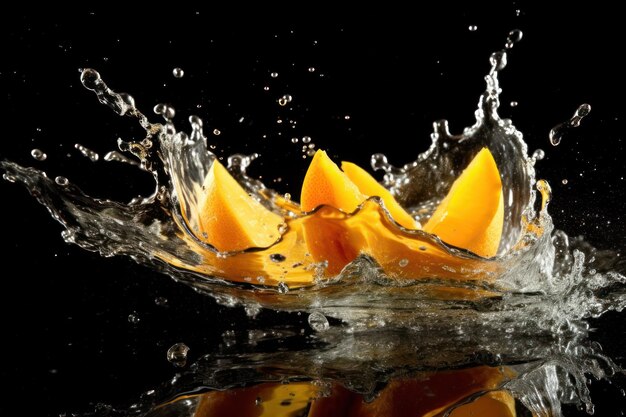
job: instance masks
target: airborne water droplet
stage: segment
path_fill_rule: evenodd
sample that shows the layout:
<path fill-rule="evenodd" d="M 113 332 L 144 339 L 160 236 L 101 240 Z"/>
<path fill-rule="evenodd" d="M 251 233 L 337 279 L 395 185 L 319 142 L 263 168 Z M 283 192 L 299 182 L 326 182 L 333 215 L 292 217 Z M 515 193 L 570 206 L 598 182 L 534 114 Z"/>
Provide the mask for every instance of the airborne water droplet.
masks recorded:
<path fill-rule="evenodd" d="M 306 144 L 310 143 L 311 141 L 311 137 L 309 136 L 303 136 L 302 138 L 302 142 Z"/>
<path fill-rule="evenodd" d="M 186 365 L 187 356 L 190 349 L 187 345 L 181 342 L 182 343 L 177 343 L 173 345 L 168 349 L 166 357 L 169 362 L 178 367 L 182 367 Z"/>
<path fill-rule="evenodd" d="M 477 30 L 479 28 L 475 25 L 471 25 L 468 27 L 469 31 L 473 32 Z"/>
<path fill-rule="evenodd" d="M 43 161 L 47 159 L 47 155 L 42 151 L 39 149 L 32 149 L 31 151 L 31 155 L 34 159 L 39 161 Z"/>
<path fill-rule="evenodd" d="M 320 312 L 316 311 L 308 315 L 308 322 L 310 326 L 314 331 L 318 332 L 322 332 L 328 330 L 330 326 L 328 320 L 325 315 Z"/>
<path fill-rule="evenodd" d="M 288 94 L 286 94 L 284 95 L 278 99 L 278 102 L 280 106 L 285 106 L 292 101 L 292 96 Z"/>
<path fill-rule="evenodd" d="M 269 75 L 273 78 L 277 78 L 279 74 L 277 73 L 279 72 L 273 72 Z"/>
<path fill-rule="evenodd" d="M 55 178 L 55 182 L 56 184 L 64 187 L 68 185 L 69 184 L 69 180 L 66 178 L 62 176 L 58 176 Z"/>
<path fill-rule="evenodd" d="M 537 160 L 543 160 L 545 157 L 545 151 L 544 151 L 541 149 L 537 149 L 533 152 L 532 157 L 532 159 Z"/>
<path fill-rule="evenodd" d="M 132 324 L 137 324 L 140 322 L 140 318 L 136 313 L 132 313 L 128 315 L 128 322 Z"/>
<path fill-rule="evenodd" d="M 554 146 L 558 146 L 560 143 L 564 135 L 572 128 L 579 127 L 581 120 L 589 114 L 591 110 L 591 105 L 584 103 L 578 107 L 571 119 L 566 122 L 557 125 L 551 129 L 549 133 L 549 137 L 550 143 Z"/>
<path fill-rule="evenodd" d="M 175 78 L 179 78 L 179 79 L 183 77 L 184 75 L 184 70 L 178 67 L 177 67 L 172 70 L 172 73 Z"/>
<path fill-rule="evenodd" d="M 99 154 L 92 150 L 76 142 L 75 147 L 75 148 L 81 152 L 82 154 L 93 162 L 97 162 L 99 159 Z"/>

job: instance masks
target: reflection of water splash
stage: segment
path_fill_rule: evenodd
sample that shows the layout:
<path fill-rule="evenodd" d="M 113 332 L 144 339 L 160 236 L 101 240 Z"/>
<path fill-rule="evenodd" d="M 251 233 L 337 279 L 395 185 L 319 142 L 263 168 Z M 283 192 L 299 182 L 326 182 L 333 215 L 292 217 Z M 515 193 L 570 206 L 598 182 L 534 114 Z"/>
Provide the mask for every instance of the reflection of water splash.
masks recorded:
<path fill-rule="evenodd" d="M 349 265 L 336 280 L 320 281 L 306 289 L 284 282 L 297 273 L 307 277 L 323 266 L 303 259 L 275 262 L 274 251 L 248 251 L 230 256 L 217 253 L 203 243 L 194 213 L 200 189 L 214 157 L 208 149 L 200 118 L 190 117 L 191 135 L 175 129 L 173 108 L 158 107 L 166 123 L 151 123 L 135 106 L 133 98 L 109 89 L 94 70 L 82 71 L 82 83 L 118 114 L 138 119 L 148 136 L 139 142 L 119 142 L 120 150 L 134 154 L 143 169 L 152 172 L 157 182 L 154 195 L 125 204 L 93 199 L 66 181 L 53 181 L 40 171 L 4 161 L 5 178 L 22 183 L 63 224 L 65 240 L 108 256 L 123 254 L 165 272 L 228 306 L 243 305 L 252 317 L 262 307 L 313 312 L 342 320 L 344 324 L 302 342 L 305 350 L 274 353 L 245 348 L 224 354 L 218 362 L 207 356 L 169 388 L 160 392 L 160 402 L 198 388 L 223 389 L 272 377 L 317 378 L 337 380 L 356 391 L 371 395 L 376 387 L 403 372 L 472 366 L 476 364 L 507 365 L 522 375 L 505 386 L 538 415 L 558 415 L 559 403 L 578 399 L 591 407 L 585 384 L 585 372 L 603 378 L 617 367 L 585 342 L 589 326 L 582 320 L 626 307 L 624 266 L 617 264 L 615 254 L 597 251 L 581 241 L 570 242 L 563 232 L 552 233 L 552 222 L 545 209 L 534 210 L 534 158 L 528 158 L 526 145 L 510 120 L 500 118 L 498 72 L 507 64 L 505 51 L 493 54 L 485 93 L 481 96 L 475 124 L 460 135 L 451 135 L 445 121 L 436 122 L 432 146 L 413 163 L 400 168 L 392 167 L 381 154 L 372 158 L 374 167 L 386 170 L 385 183 L 416 216 L 426 218 L 477 150 L 487 145 L 494 155 L 503 178 L 505 201 L 505 227 L 498 261 L 488 261 L 447 245 L 428 235 L 399 230 L 373 198 L 353 215 L 341 214 L 337 221 L 347 221 L 374 211 L 393 233 L 405 233 L 446 256 L 451 262 L 432 272 L 432 279 L 398 281 L 383 273 L 376 261 L 363 255 Z M 276 193 L 244 174 L 253 157 L 233 155 L 228 166 L 239 182 L 265 206 L 286 216 L 293 230 L 302 217 L 295 204 L 278 199 Z M 222 263 L 241 258 L 251 267 L 239 277 L 242 285 L 225 282 Z M 549 188 L 546 182 L 536 181 L 545 207 L 549 198 Z M 311 215 L 316 216 L 333 210 L 324 208 Z M 251 379 L 242 380 L 242 375 L 252 375 Z M 217 381 L 206 375 L 220 375 Z"/>

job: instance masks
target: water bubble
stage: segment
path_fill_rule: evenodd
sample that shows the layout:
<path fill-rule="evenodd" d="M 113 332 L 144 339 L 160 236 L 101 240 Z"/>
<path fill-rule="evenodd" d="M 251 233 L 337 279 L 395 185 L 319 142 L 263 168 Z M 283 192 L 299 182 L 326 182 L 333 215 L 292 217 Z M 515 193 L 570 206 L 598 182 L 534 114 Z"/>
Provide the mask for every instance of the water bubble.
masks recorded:
<path fill-rule="evenodd" d="M 174 77 L 179 79 L 183 77 L 184 75 L 184 70 L 178 67 L 177 67 L 172 70 L 172 73 Z"/>
<path fill-rule="evenodd" d="M 39 161 L 43 161 L 47 159 L 47 155 L 42 151 L 39 149 L 32 149 L 31 151 L 31 155 L 34 159 Z"/>
<path fill-rule="evenodd" d="M 190 348 L 185 344 L 181 342 L 173 345 L 168 349 L 166 356 L 168 361 L 175 366 L 179 367 L 183 367 L 186 365 L 187 357 Z"/>
<path fill-rule="evenodd" d="M 473 32 L 477 30 L 479 28 L 475 25 L 471 25 L 468 27 L 469 31 Z"/>
<path fill-rule="evenodd" d="M 82 154 L 93 162 L 95 162 L 99 160 L 99 154 L 92 150 L 78 143 L 76 143 L 74 147 L 82 153 Z"/>
<path fill-rule="evenodd" d="M 269 256 L 271 261 L 277 263 L 282 262 L 286 260 L 286 256 L 283 255 L 279 253 L 274 253 Z"/>
<path fill-rule="evenodd" d="M 404 258 L 402 259 L 398 262 L 399 267 L 400 266 L 401 267 L 405 267 L 409 264 L 409 260 L 405 258 Z"/>
<path fill-rule="evenodd" d="M 278 102 L 280 106 L 285 106 L 292 101 L 292 96 L 287 94 L 284 95 L 278 99 Z"/>
<path fill-rule="evenodd" d="M 137 325 L 140 321 L 140 318 L 136 313 L 132 313 L 128 315 L 128 322 L 135 325 L 136 323 Z"/>
<path fill-rule="evenodd" d="M 218 129 L 214 129 L 212 133 L 216 136 L 219 136 L 221 133 L 222 132 Z"/>
<path fill-rule="evenodd" d="M 315 311 L 308 316 L 308 322 L 310 326 L 314 331 L 319 332 L 323 332 L 329 329 L 330 326 L 328 320 L 325 315 L 318 311 Z"/>
<path fill-rule="evenodd" d="M 65 187 L 66 186 L 69 184 L 69 180 L 65 177 L 61 176 L 57 176 L 55 179 L 55 182 L 57 185 Z"/>
<path fill-rule="evenodd" d="M 310 143 L 311 141 L 311 137 L 309 136 L 303 136 L 302 138 L 302 142 L 306 144 Z"/>
<path fill-rule="evenodd" d="M 281 281 L 280 283 L 279 281 L 277 288 L 279 293 L 281 294 L 285 294 L 289 292 L 289 288 L 287 284 L 285 282 Z"/>
<path fill-rule="evenodd" d="M 277 73 L 279 72 L 271 72 L 270 76 L 273 78 L 277 78 L 279 74 Z"/>
<path fill-rule="evenodd" d="M 168 305 L 168 300 L 166 297 L 158 296 L 160 297 L 156 297 L 154 301 L 157 306 L 164 307 Z"/>

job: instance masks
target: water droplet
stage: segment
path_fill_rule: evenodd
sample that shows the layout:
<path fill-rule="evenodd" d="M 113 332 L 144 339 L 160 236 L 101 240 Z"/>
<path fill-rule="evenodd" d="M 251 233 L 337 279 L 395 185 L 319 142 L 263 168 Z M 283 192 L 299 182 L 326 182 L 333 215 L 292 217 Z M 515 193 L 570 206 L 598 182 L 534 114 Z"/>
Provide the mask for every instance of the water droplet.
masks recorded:
<path fill-rule="evenodd" d="M 315 72 L 315 67 L 309 67 L 308 70 L 308 72 L 312 73 Z"/>
<path fill-rule="evenodd" d="M 42 151 L 39 149 L 32 149 L 31 151 L 31 155 L 34 159 L 39 161 L 43 161 L 47 159 L 47 155 Z"/>
<path fill-rule="evenodd" d="M 83 156 L 87 157 L 89 159 L 93 162 L 97 162 L 99 159 L 99 154 L 92 150 L 78 143 L 76 143 L 74 147 L 81 152 Z"/>
<path fill-rule="evenodd" d="M 316 151 L 314 149 L 310 149 L 306 151 L 306 155 L 312 157 L 315 155 Z"/>
<path fill-rule="evenodd" d="M 82 71 L 80 79 L 84 87 L 90 90 L 95 91 L 102 83 L 100 75 L 97 71 L 87 68 Z"/>
<path fill-rule="evenodd" d="M 293 137 L 291 140 L 292 144 L 293 142 L 294 144 L 299 142 L 299 139 L 297 137 Z"/>
<path fill-rule="evenodd" d="M 279 74 L 277 73 L 279 72 L 271 72 L 270 76 L 273 78 L 277 78 Z"/>
<path fill-rule="evenodd" d="M 279 253 L 274 253 L 269 256 L 271 261 L 274 262 L 278 262 L 276 263 L 282 262 L 286 260 L 286 257 L 283 255 Z"/>
<path fill-rule="evenodd" d="M 283 197 L 284 197 L 285 200 L 291 200 L 291 196 L 292 197 L 290 193 L 285 193 Z"/>
<path fill-rule="evenodd" d="M 557 146 L 560 144 L 563 137 L 570 129 L 580 126 L 580 123 L 584 117 L 590 114 L 591 107 L 588 103 L 584 103 L 578 107 L 571 119 L 566 122 L 558 124 L 550 130 L 549 137 L 550 142 L 553 146 Z"/>
<path fill-rule="evenodd" d="M 519 103 L 516 101 L 511 101 L 510 104 L 511 107 L 517 107 Z"/>
<path fill-rule="evenodd" d="M 66 186 L 69 184 L 69 180 L 66 178 L 62 176 L 58 176 L 55 178 L 55 182 L 57 185 L 65 187 Z"/>
<path fill-rule="evenodd" d="M 302 142 L 306 144 L 310 143 L 311 141 L 311 137 L 309 136 L 303 136 L 302 138 Z"/>
<path fill-rule="evenodd" d="M 286 283 L 281 281 L 280 283 L 279 281 L 277 288 L 279 293 L 281 294 L 285 294 L 289 292 L 289 288 L 287 284 Z"/>
<path fill-rule="evenodd" d="M 172 107 L 168 105 L 163 103 L 158 103 L 160 104 L 155 105 L 153 109 L 154 113 L 162 116 L 167 121 L 171 121 L 175 116 L 175 109 Z"/>
<path fill-rule="evenodd" d="M 541 149 L 537 149 L 533 152 L 532 157 L 535 160 L 543 160 L 545 157 L 545 151 L 544 151 Z"/>
<path fill-rule="evenodd" d="M 161 297 L 156 297 L 154 301 L 157 306 L 163 307 L 168 305 L 168 299 L 165 297 L 159 296 Z"/>
<path fill-rule="evenodd" d="M 398 262 L 399 267 L 400 266 L 401 267 L 405 267 L 409 264 L 409 260 L 405 258 L 404 258 L 402 259 Z"/>
<path fill-rule="evenodd" d="M 132 313 L 128 315 L 128 322 L 132 324 L 137 324 L 140 322 L 140 318 L 136 313 Z"/>
<path fill-rule="evenodd" d="M 168 350 L 166 354 L 167 360 L 175 366 L 180 367 L 184 367 L 186 364 L 187 356 L 190 349 L 187 345 L 181 342 L 182 343 L 177 343 L 171 346 Z"/>
<path fill-rule="evenodd" d="M 492 71 L 500 71 L 504 69 L 506 67 L 507 63 L 507 55 L 506 51 L 502 50 L 500 51 L 494 52 L 490 57 L 490 62 L 492 66 Z"/>
<path fill-rule="evenodd" d="M 505 49 L 509 49 L 513 48 L 515 44 L 521 40 L 523 36 L 523 32 L 519 29 L 515 29 L 515 30 L 510 31 L 507 37 L 505 44 Z"/>
<path fill-rule="evenodd" d="M 183 77 L 184 75 L 184 70 L 178 67 L 177 67 L 172 70 L 172 73 L 175 78 L 179 78 L 179 79 Z"/>
<path fill-rule="evenodd" d="M 215 136 L 219 136 L 221 133 L 222 132 L 218 129 L 214 129 L 213 132 L 213 133 Z"/>
<path fill-rule="evenodd" d="M 329 329 L 330 326 L 328 320 L 325 315 L 318 311 L 315 311 L 308 316 L 308 322 L 310 326 L 314 331 L 319 332 L 323 332 Z"/>
<path fill-rule="evenodd" d="M 351 116 L 349 115 L 345 115 L 344 118 L 344 120 L 350 120 Z"/>
<path fill-rule="evenodd" d="M 287 94 L 284 95 L 278 99 L 278 102 L 280 106 L 285 106 L 292 101 L 292 96 Z"/>
<path fill-rule="evenodd" d="M 473 32 L 477 30 L 479 28 L 475 25 L 471 25 L 468 27 L 469 31 Z"/>
<path fill-rule="evenodd" d="M 561 181 L 563 185 L 569 184 L 568 183 L 568 179 L 564 179 Z"/>
<path fill-rule="evenodd" d="M 270 87 L 269 86 L 265 86 L 263 87 L 264 91 L 269 91 Z"/>

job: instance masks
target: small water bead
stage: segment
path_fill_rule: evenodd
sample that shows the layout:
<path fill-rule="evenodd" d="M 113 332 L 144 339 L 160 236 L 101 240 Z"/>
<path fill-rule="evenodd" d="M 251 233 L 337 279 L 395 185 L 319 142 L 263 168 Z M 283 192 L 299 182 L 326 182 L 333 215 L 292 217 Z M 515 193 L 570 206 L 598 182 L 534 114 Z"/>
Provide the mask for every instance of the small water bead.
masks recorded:
<path fill-rule="evenodd" d="M 128 315 L 128 322 L 132 324 L 137 324 L 140 322 L 140 318 L 136 313 L 132 313 Z"/>
<path fill-rule="evenodd" d="M 177 67 L 172 70 L 172 71 L 173 76 L 178 79 L 183 78 L 184 74 L 184 70 L 178 67 Z"/>
<path fill-rule="evenodd" d="M 291 140 L 292 144 L 293 142 L 294 144 L 299 142 L 299 139 L 297 137 L 293 137 Z"/>
<path fill-rule="evenodd" d="M 218 129 L 214 129 L 212 133 L 216 136 L 219 136 L 221 133 L 222 132 Z"/>
<path fill-rule="evenodd" d="M 568 179 L 562 179 L 562 181 L 561 181 L 563 185 L 567 185 L 568 183 Z"/>
<path fill-rule="evenodd" d="M 174 366 L 181 367 L 185 366 L 188 354 L 190 348 L 184 343 L 180 342 L 173 345 L 169 348 L 166 355 L 168 362 L 172 363 Z"/>
<path fill-rule="evenodd" d="M 99 159 L 99 154 L 92 150 L 78 143 L 77 143 L 73 146 L 82 153 L 81 154 L 89 159 L 93 162 L 97 162 Z"/>
<path fill-rule="evenodd" d="M 69 180 L 65 177 L 61 176 L 57 176 L 55 179 L 55 182 L 57 185 L 65 187 L 66 186 L 69 184 Z"/>
<path fill-rule="evenodd" d="M 269 256 L 271 261 L 274 262 L 278 263 L 282 262 L 286 260 L 286 256 L 283 255 L 279 253 L 274 253 Z"/>
<path fill-rule="evenodd" d="M 312 73 L 315 72 L 315 67 L 309 67 L 308 70 L 308 72 Z"/>
<path fill-rule="evenodd" d="M 168 299 L 165 297 L 159 296 L 161 297 L 156 297 L 154 301 L 157 306 L 164 307 L 168 305 Z"/>
<path fill-rule="evenodd" d="M 39 161 L 43 161 L 47 159 L 47 155 L 42 151 L 39 149 L 32 149 L 31 151 L 31 155 L 35 160 Z"/>
<path fill-rule="evenodd" d="M 511 107 L 517 107 L 519 103 L 516 101 L 511 101 L 510 104 Z"/>
<path fill-rule="evenodd" d="M 506 51 L 502 50 L 500 51 L 494 52 L 490 57 L 490 62 L 492 66 L 492 71 L 500 71 L 504 69 L 506 67 L 507 63 L 507 55 Z"/>
<path fill-rule="evenodd" d="M 89 68 L 85 68 L 87 69 L 82 70 L 80 80 L 84 87 L 90 90 L 95 91 L 101 84 L 102 86 L 102 81 L 99 73 L 95 70 Z"/>
<path fill-rule="evenodd" d="M 277 73 L 279 72 L 271 72 L 270 76 L 273 78 L 277 78 L 279 74 Z"/>
<path fill-rule="evenodd" d="M 323 332 L 329 329 L 330 325 L 325 315 L 318 311 L 315 311 L 309 315 L 307 320 L 309 325 L 314 331 L 319 332 Z"/>
<path fill-rule="evenodd" d="M 478 28 L 479 27 L 475 25 L 471 25 L 468 27 L 469 31 L 473 32 L 477 30 Z"/>
<path fill-rule="evenodd" d="M 285 294 L 289 292 L 289 288 L 287 284 L 285 282 L 281 281 L 280 283 L 279 281 L 277 288 L 279 293 L 281 294 Z"/>
<path fill-rule="evenodd" d="M 309 136 L 303 136 L 302 138 L 302 142 L 306 144 L 310 143 L 311 141 L 311 137 Z"/>
<path fill-rule="evenodd" d="M 293 98 L 292 97 L 291 95 L 287 94 L 284 95 L 278 99 L 278 102 L 280 106 L 285 106 L 291 102 Z"/>

